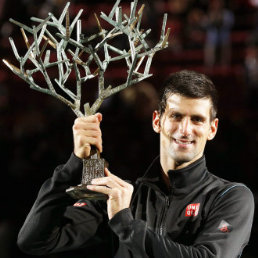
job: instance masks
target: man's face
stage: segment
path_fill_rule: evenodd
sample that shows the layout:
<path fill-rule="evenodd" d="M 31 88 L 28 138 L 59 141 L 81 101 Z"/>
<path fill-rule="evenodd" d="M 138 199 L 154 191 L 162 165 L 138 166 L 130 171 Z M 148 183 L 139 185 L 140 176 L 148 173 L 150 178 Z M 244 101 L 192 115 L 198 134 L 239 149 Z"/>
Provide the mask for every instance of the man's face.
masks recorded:
<path fill-rule="evenodd" d="M 216 133 L 218 124 L 218 119 L 210 120 L 211 101 L 208 98 L 198 99 L 187 98 L 178 94 L 173 94 L 167 98 L 167 105 L 165 111 L 161 117 L 157 111 L 154 112 L 153 117 L 153 127 L 156 132 L 160 133 L 160 145 L 162 158 L 171 163 L 171 162 L 176 166 L 181 164 L 195 161 L 203 155 L 204 150 L 207 140 L 213 139 Z"/>

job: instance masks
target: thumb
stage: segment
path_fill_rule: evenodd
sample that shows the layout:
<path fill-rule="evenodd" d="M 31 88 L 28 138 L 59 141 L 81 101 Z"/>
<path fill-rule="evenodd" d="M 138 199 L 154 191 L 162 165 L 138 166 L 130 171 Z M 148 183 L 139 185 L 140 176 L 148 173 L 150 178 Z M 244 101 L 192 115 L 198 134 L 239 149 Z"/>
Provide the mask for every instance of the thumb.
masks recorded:
<path fill-rule="evenodd" d="M 105 167 L 105 168 L 104 172 L 106 176 L 110 176 L 111 174 L 112 173 L 108 170 L 109 169 Z"/>

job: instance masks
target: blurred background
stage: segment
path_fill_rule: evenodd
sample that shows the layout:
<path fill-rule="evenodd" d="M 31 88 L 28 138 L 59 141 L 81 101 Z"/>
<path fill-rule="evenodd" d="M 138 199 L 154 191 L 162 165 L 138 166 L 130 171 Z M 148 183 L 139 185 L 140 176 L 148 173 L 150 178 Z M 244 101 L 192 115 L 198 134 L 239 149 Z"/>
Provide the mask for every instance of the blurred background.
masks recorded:
<path fill-rule="evenodd" d="M 123 178 L 133 180 L 142 175 L 150 162 L 159 152 L 159 138 L 152 130 L 151 120 L 152 112 L 156 107 L 163 80 L 171 73 L 186 68 L 204 73 L 211 77 L 219 92 L 219 115 L 220 121 L 218 133 L 214 141 L 208 143 L 206 155 L 209 170 L 215 174 L 226 179 L 245 183 L 253 191 L 257 205 L 258 191 L 257 182 L 258 156 L 257 158 L 258 137 L 258 0 L 144 0 L 137 5 L 145 4 L 143 28 L 153 28 L 148 38 L 149 43 L 154 45 L 158 42 L 164 12 L 168 13 L 167 27 L 172 28 L 168 48 L 159 52 L 155 55 L 151 70 L 153 77 L 106 100 L 99 111 L 103 113 L 102 125 L 104 150 L 103 155 L 109 162 L 111 171 Z M 67 106 L 52 97 L 30 90 L 28 85 L 15 75 L 0 62 L 0 164 L 1 182 L 0 191 L 1 201 L 0 224 L 0 258 L 34 257 L 20 252 L 16 246 L 17 235 L 42 183 L 50 176 L 57 165 L 65 163 L 73 150 L 72 135 L 72 127 L 75 115 Z M 45 18 L 50 11 L 58 18 L 66 3 L 64 0 L 0 0 L 0 57 L 13 61 L 14 60 L 8 37 L 12 36 L 19 51 L 27 50 L 18 27 L 11 24 L 7 19 L 12 18 L 31 26 L 30 16 Z M 83 31 L 95 33 L 98 29 L 93 13 L 109 13 L 116 0 L 102 1 L 71 1 L 70 12 L 71 19 L 83 8 L 82 23 Z M 256 245 L 258 234 L 257 216 L 256 215 L 249 245 L 245 248 L 242 258 L 258 257 Z M 117 65 L 110 71 L 104 77 L 114 86 L 126 79 L 121 67 Z M 88 82 L 86 95 L 93 99 L 96 95 L 93 82 Z M 48 258 L 71 257 L 84 257 L 71 253 L 44 256 Z M 123 11 L 129 10 L 129 1 L 122 1 Z"/>

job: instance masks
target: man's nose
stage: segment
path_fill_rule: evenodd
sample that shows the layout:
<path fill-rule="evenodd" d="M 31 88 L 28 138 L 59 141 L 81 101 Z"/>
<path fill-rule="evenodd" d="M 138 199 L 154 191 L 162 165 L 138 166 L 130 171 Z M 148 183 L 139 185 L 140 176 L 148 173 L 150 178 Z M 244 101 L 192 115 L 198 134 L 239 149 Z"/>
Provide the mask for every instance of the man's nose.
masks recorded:
<path fill-rule="evenodd" d="M 180 128 L 180 133 L 185 136 L 187 136 L 191 134 L 192 128 L 191 122 L 190 118 L 186 117 L 185 117 L 180 121 L 179 130 Z"/>

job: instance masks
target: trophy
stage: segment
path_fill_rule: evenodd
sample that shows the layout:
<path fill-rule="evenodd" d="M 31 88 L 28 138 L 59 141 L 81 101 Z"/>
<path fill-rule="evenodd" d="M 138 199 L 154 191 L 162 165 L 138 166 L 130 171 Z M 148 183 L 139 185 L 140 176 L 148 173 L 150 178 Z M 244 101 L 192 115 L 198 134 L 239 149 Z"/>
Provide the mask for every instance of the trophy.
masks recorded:
<path fill-rule="evenodd" d="M 150 47 L 145 38 L 150 34 L 151 29 L 144 30 L 140 28 L 144 8 L 143 4 L 137 12 L 137 0 L 131 2 L 129 15 L 123 14 L 122 7 L 119 7 L 120 0 L 117 0 L 113 7 L 108 15 L 101 11 L 100 17 L 109 25 L 110 29 L 106 30 L 102 26 L 98 16 L 94 13 L 99 32 L 89 36 L 82 33 L 82 25 L 80 17 L 83 11 L 82 8 L 70 23 L 69 6 L 69 1 L 64 8 L 58 19 L 51 12 L 46 19 L 42 19 L 31 17 L 31 20 L 37 24 L 30 27 L 13 19 L 9 19 L 12 23 L 19 26 L 27 49 L 26 53 L 22 56 L 18 51 L 12 38 L 9 38 L 10 43 L 15 57 L 19 63 L 19 67 L 4 59 L 2 60 L 8 68 L 22 79 L 29 84 L 31 89 L 53 96 L 70 107 L 77 117 L 87 116 L 95 114 L 105 99 L 114 94 L 153 75 L 149 73 L 153 57 L 156 52 L 167 47 L 170 29 L 166 29 L 167 14 L 164 14 L 160 40 L 154 47 Z M 104 176 L 105 160 L 101 157 L 97 149 L 92 146 L 90 157 L 83 159 L 83 167 L 81 184 L 77 186 L 72 186 L 65 191 L 75 199 L 106 199 L 106 195 L 94 192 L 87 189 L 86 185 L 90 183 L 93 178 Z M 104 75 L 110 63 L 124 60 L 127 67 L 127 78 L 124 83 L 116 86 L 109 85 L 105 85 Z M 90 106 L 89 102 L 83 103 L 82 96 L 82 92 L 83 84 L 96 77 L 98 81 L 98 96 L 94 103 Z M 128 49 L 121 49 L 115 45 L 110 44 L 118 40 L 122 36 L 128 39 Z M 72 87 L 69 84 L 70 80 L 75 80 L 77 84 Z M 26 37 L 29 32 L 30 37 Z"/>

